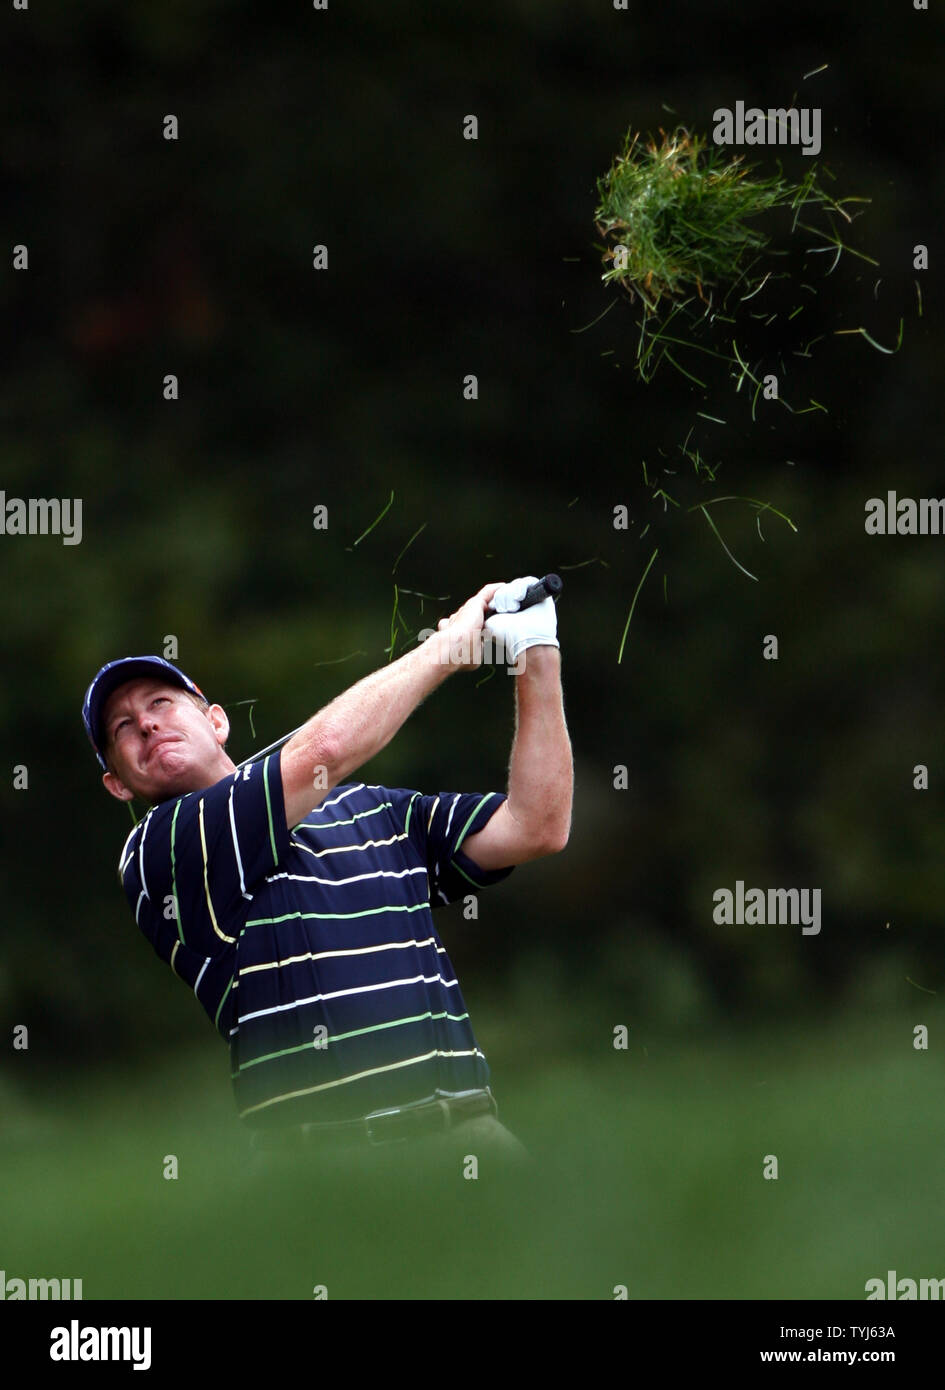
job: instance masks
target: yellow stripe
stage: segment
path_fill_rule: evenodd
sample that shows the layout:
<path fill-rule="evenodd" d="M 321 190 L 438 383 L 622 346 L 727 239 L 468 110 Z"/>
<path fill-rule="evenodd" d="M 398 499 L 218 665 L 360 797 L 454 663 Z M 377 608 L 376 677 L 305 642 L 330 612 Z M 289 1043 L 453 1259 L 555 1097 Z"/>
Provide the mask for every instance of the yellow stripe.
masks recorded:
<path fill-rule="evenodd" d="M 327 822 L 323 824 L 314 824 L 304 821 L 297 824 L 294 829 L 322 830 L 340 828 L 344 826 L 353 824 L 358 820 L 381 813 L 386 809 L 392 809 L 392 804 L 389 800 L 367 810 L 356 812 L 349 820 Z"/>
<path fill-rule="evenodd" d="M 175 965 L 175 960 L 180 944 L 180 940 L 174 942 L 174 945 L 171 954 L 169 964 L 176 975 L 177 973 Z M 177 978 L 183 978 L 179 976 L 179 974 Z"/>
<path fill-rule="evenodd" d="M 435 944 L 435 938 L 431 937 L 422 942 L 413 941 L 386 943 L 360 948 L 350 948 L 314 953 L 310 952 L 288 958 L 241 967 L 240 975 L 282 967 L 311 960 L 334 958 L 373 953 L 377 951 L 391 949 L 408 949 L 424 945 Z"/>
<path fill-rule="evenodd" d="M 426 1054 L 390 1065 L 369 1070 L 333 1081 L 278 1096 L 249 1108 L 240 1112 L 241 1118 L 283 1101 L 307 1095 L 332 1088 L 371 1076 L 377 1075 L 425 1061 L 437 1056 L 471 1056 L 478 1055 L 477 1050 L 457 1052 L 443 1052 L 434 1050 Z"/>
<path fill-rule="evenodd" d="M 384 847 L 409 838 L 404 832 L 385 840 L 371 840 L 362 843 L 326 848 L 320 851 L 315 851 L 301 841 L 293 838 L 293 844 L 298 848 L 302 849 L 315 857 L 344 852 L 361 851 L 374 847 Z"/>
<path fill-rule="evenodd" d="M 208 874 L 208 864 L 205 835 L 204 820 L 204 799 L 201 799 L 199 805 L 199 824 L 201 845 L 203 860 L 203 874 L 206 900 L 210 918 L 214 931 L 224 941 L 231 944 L 235 943 L 236 938 L 226 935 L 220 928 L 216 919 L 209 891 Z"/>
<path fill-rule="evenodd" d="M 439 804 L 439 795 L 437 795 L 432 806 L 428 820 L 428 824 L 427 828 L 429 833 L 433 817 Z"/>

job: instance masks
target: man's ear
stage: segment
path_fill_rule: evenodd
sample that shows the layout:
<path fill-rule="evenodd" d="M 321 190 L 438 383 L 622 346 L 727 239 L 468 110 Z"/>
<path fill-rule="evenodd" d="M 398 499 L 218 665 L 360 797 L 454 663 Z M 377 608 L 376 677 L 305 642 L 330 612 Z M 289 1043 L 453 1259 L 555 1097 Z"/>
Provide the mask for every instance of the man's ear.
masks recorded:
<path fill-rule="evenodd" d="M 107 791 L 115 798 L 125 802 L 132 800 L 135 794 L 121 782 L 117 775 L 108 770 L 103 776 L 102 781 Z"/>
<path fill-rule="evenodd" d="M 218 704 L 211 704 L 206 712 L 214 730 L 217 741 L 221 748 L 225 745 L 229 736 L 230 728 L 228 717 L 223 707 Z"/>

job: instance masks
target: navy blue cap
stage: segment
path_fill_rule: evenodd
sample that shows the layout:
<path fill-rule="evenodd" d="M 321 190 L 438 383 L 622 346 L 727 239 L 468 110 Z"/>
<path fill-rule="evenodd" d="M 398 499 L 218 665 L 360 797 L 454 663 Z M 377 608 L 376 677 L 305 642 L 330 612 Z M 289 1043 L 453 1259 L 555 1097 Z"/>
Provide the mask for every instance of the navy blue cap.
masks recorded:
<path fill-rule="evenodd" d="M 107 698 L 120 686 L 134 679 L 150 677 L 160 679 L 186 690 L 205 700 L 204 694 L 192 680 L 176 667 L 159 655 L 122 658 L 104 665 L 95 676 L 86 693 L 83 704 L 82 715 L 87 734 L 101 766 L 107 771 L 107 765 L 101 750 L 106 742 L 106 732 L 102 725 L 102 715 Z"/>

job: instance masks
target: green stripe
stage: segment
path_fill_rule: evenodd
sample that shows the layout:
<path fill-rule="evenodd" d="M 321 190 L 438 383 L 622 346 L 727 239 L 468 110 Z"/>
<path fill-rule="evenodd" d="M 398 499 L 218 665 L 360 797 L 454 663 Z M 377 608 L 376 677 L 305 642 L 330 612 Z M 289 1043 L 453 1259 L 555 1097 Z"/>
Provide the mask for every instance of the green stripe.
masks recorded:
<path fill-rule="evenodd" d="M 272 755 L 268 755 L 264 761 L 262 774 L 264 779 L 267 812 L 268 818 L 271 848 L 274 862 L 274 865 L 278 866 L 278 857 L 274 835 L 274 831 L 268 774 L 268 766 L 271 759 Z"/>
<path fill-rule="evenodd" d="M 308 822 L 302 823 L 297 828 L 309 829 L 321 831 L 354 824 L 359 819 L 377 814 L 386 809 L 392 809 L 392 803 L 388 801 L 368 810 L 356 813 L 353 817 L 345 821 L 331 821 L 324 824 L 312 824 Z"/>
<path fill-rule="evenodd" d="M 240 934 L 250 927 L 261 925 L 274 925 L 293 919 L 345 920 L 394 911 L 411 912 L 428 908 L 430 903 L 426 901 L 416 905 L 393 905 L 351 913 L 306 913 L 292 912 L 276 918 L 253 919 L 246 922 Z"/>
<path fill-rule="evenodd" d="M 476 888 L 482 888 L 483 884 L 473 879 L 453 860 L 451 863 L 452 868 Z"/>
<path fill-rule="evenodd" d="M 458 1016 L 451 1015 L 446 1012 L 435 1014 L 427 1013 L 371 1026 L 339 1035 L 331 1036 L 327 1039 L 326 1046 L 353 1037 L 414 1022 L 447 1018 L 452 1021 L 463 1021 L 469 1018 L 468 1012 Z M 266 1061 L 306 1050 L 322 1050 L 310 1042 L 261 1056 L 240 1065 L 237 1073 L 231 1073 L 231 1079 L 236 1079 L 240 1072 Z"/>
<path fill-rule="evenodd" d="M 181 798 L 176 803 L 172 820 L 170 837 L 172 878 L 172 886 L 179 939 L 181 943 L 185 945 L 182 927 L 179 897 L 177 892 L 175 847 L 176 839 L 176 823 L 182 800 Z"/>
<path fill-rule="evenodd" d="M 470 825 L 483 806 L 495 793 L 489 793 L 483 797 L 469 817 L 454 847 L 454 853 L 458 851 L 466 835 Z"/>
<path fill-rule="evenodd" d="M 433 1054 L 428 1053 L 377 1068 L 368 1069 L 360 1073 L 355 1073 L 337 1080 L 272 1097 L 268 1100 L 251 1106 L 238 1112 L 241 1119 L 262 1109 L 267 1109 L 276 1104 L 291 1100 L 300 1100 L 308 1096 L 359 1080 L 363 1080 L 418 1064 L 433 1061 L 438 1054 L 435 1049 Z M 480 1049 L 466 1049 L 459 1055 L 466 1056 L 481 1055 Z"/>
<path fill-rule="evenodd" d="M 408 806 L 404 829 L 404 833 L 409 835 L 409 826 L 414 802 L 419 794 L 418 792 L 414 797 L 412 797 Z"/>
<path fill-rule="evenodd" d="M 224 1003 L 234 982 L 235 977 L 231 977 L 222 996 L 214 1018 L 214 1026 L 218 1028 L 220 1014 Z"/>

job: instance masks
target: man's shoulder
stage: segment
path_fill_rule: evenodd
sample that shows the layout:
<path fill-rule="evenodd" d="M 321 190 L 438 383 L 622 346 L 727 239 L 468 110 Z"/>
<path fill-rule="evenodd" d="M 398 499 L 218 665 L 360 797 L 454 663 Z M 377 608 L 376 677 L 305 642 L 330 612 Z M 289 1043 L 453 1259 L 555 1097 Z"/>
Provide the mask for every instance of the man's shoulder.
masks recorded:
<path fill-rule="evenodd" d="M 335 785 L 327 794 L 322 802 L 308 815 L 317 817 L 322 813 L 332 813 L 347 809 L 369 805 L 380 806 L 391 802 L 398 803 L 418 794 L 406 789 L 392 788 L 378 784 L 368 784 L 361 782 L 351 782 Z"/>
<path fill-rule="evenodd" d="M 421 794 L 410 789 L 358 782 L 352 782 L 335 785 L 319 805 L 307 814 L 298 824 L 316 827 L 334 823 L 344 823 L 367 812 L 382 812 L 387 808 L 396 816 L 404 812 L 414 798 Z"/>

